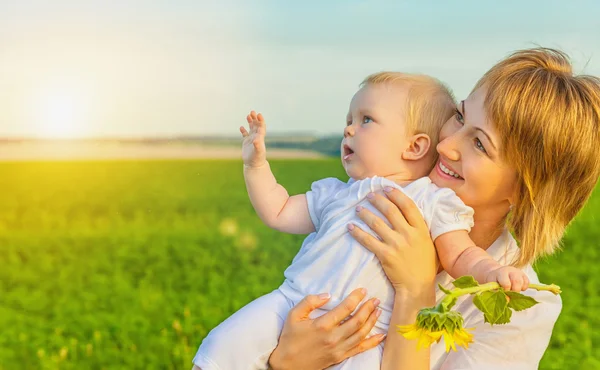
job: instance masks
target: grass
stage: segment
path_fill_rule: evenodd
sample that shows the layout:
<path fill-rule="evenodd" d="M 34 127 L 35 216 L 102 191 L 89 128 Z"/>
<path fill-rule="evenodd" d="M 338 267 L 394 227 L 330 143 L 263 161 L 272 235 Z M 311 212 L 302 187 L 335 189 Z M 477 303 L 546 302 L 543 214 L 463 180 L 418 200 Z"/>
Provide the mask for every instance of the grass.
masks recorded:
<path fill-rule="evenodd" d="M 245 192 L 240 161 L 144 161 L 140 162 L 74 162 L 0 163 L 0 259 L 0 369 L 187 369 L 200 342 L 210 329 L 247 302 L 277 287 L 283 279 L 283 272 L 299 248 L 303 237 L 283 234 L 266 228 L 254 213 Z M 538 263 L 541 281 L 558 283 L 563 289 L 564 309 L 555 328 L 550 346 L 541 364 L 541 369 L 600 368 L 600 356 L 592 345 L 600 341 L 600 334 L 591 330 L 600 324 L 595 308 L 600 307 L 598 261 L 600 232 L 595 215 L 600 207 L 600 195 L 596 194 L 568 231 L 564 241 L 564 252 Z M 314 180 L 329 176 L 345 177 L 337 160 L 314 161 L 273 161 L 272 167 L 280 182 L 292 193 L 305 192 Z"/>

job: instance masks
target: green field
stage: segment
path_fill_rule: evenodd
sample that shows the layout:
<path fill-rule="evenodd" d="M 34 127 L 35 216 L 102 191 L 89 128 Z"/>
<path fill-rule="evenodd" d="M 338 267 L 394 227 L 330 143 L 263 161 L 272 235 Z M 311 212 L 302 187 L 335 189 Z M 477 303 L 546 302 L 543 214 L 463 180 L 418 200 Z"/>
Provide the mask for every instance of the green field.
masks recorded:
<path fill-rule="evenodd" d="M 254 213 L 245 192 L 240 161 L 145 161 L 137 162 L 0 163 L 0 347 L 0 369 L 190 369 L 193 356 L 202 339 L 211 328 L 250 300 L 275 288 L 281 283 L 284 270 L 300 246 L 303 237 L 283 234 L 265 227 Z M 564 309 L 556 326 L 550 347 L 541 364 L 542 369 L 600 369 L 600 355 L 598 351 L 600 319 L 596 310 L 600 305 L 599 243 L 600 231 L 595 216 L 600 208 L 600 194 L 596 194 L 569 230 L 564 241 L 564 252 L 537 265 L 542 281 L 558 283 L 563 289 Z M 313 180 L 329 176 L 345 177 L 339 161 L 334 159 L 319 161 L 272 161 L 272 167 L 279 181 L 292 193 L 305 192 Z"/>

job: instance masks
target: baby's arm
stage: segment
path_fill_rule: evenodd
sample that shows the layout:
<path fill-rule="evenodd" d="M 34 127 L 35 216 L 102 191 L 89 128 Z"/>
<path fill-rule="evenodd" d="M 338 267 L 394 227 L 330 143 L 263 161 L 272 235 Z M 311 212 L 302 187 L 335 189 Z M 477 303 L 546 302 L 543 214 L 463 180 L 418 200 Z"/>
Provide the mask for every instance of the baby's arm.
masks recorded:
<path fill-rule="evenodd" d="M 268 226 L 274 229 L 293 234 L 307 234 L 313 232 L 315 228 L 310 217 L 306 195 L 289 196 L 285 188 L 277 182 L 266 159 L 266 148 L 264 142 L 266 127 L 263 116 L 252 111 L 246 118 L 250 126 L 250 133 L 241 126 L 240 130 L 244 138 L 242 153 L 244 164 L 244 177 L 250 200 L 259 217 Z"/>
<path fill-rule="evenodd" d="M 305 194 L 295 195 L 290 197 L 284 187 L 277 183 L 267 161 L 261 167 L 254 167 L 244 166 L 244 176 L 250 200 L 259 217 L 267 226 L 280 231 L 295 234 L 307 234 L 313 232 L 315 229 L 309 214 L 307 199 Z"/>
<path fill-rule="evenodd" d="M 435 244 L 441 264 L 444 268 L 452 277 L 457 278 L 466 275 L 472 275 L 479 283 L 497 282 L 506 290 L 520 291 L 527 289 L 529 282 L 527 275 L 521 270 L 511 266 L 503 266 L 496 261 L 484 250 L 476 246 L 470 238 L 466 230 L 459 230 L 446 233 L 441 235 L 435 240 Z"/>

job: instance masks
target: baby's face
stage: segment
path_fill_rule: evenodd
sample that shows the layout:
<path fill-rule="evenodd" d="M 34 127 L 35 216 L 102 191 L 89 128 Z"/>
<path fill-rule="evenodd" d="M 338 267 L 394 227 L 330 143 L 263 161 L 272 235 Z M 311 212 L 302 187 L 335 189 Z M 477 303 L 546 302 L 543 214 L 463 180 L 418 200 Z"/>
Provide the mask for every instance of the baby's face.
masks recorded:
<path fill-rule="evenodd" d="M 342 162 L 347 174 L 354 179 L 358 180 L 373 176 L 391 176 L 401 171 L 404 167 L 404 163 L 401 157 L 409 143 L 406 132 L 405 123 L 408 89 L 400 85 L 384 83 L 386 84 L 367 85 L 362 88 L 354 95 L 349 108 L 344 136 L 341 146 Z"/>

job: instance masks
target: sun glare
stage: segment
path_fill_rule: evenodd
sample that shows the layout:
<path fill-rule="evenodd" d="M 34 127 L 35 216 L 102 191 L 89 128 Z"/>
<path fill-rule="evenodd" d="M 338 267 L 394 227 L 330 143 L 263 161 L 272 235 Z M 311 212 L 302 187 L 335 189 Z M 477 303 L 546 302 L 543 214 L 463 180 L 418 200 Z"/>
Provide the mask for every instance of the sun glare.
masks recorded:
<path fill-rule="evenodd" d="M 84 121 L 86 113 L 86 101 L 80 92 L 56 89 L 51 91 L 46 91 L 38 97 L 36 113 L 36 118 L 39 136 L 51 138 L 67 138 L 79 136 L 85 133 Z"/>

